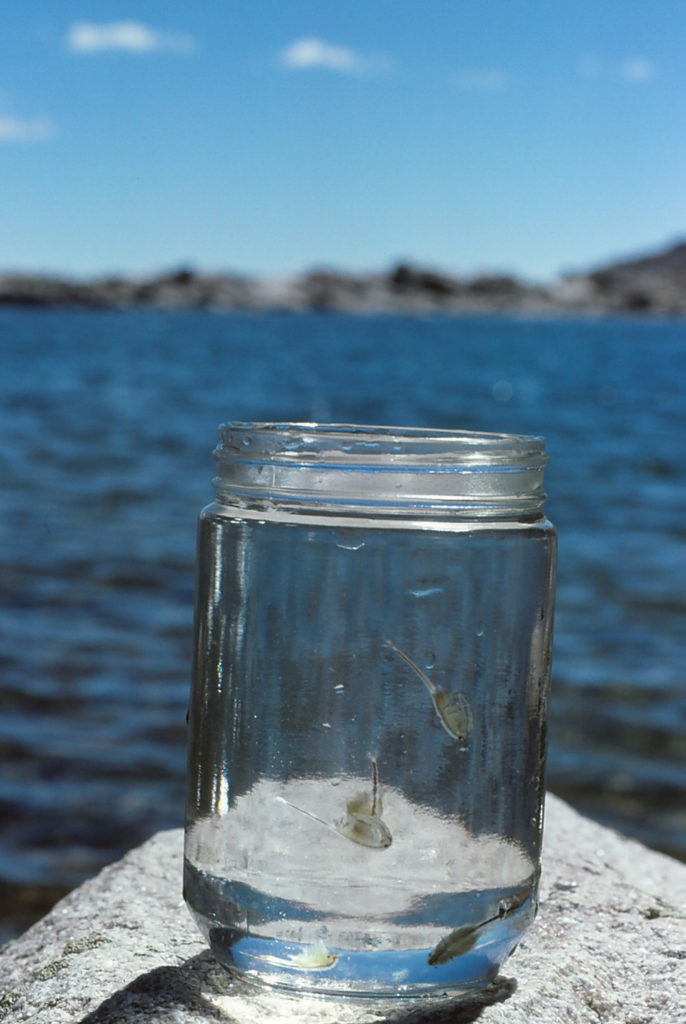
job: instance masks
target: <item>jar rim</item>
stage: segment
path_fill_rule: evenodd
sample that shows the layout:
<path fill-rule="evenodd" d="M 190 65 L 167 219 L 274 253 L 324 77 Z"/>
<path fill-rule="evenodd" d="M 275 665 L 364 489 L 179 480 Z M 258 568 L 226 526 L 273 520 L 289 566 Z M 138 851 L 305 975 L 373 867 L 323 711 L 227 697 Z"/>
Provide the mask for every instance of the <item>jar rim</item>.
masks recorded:
<path fill-rule="evenodd" d="M 514 516 L 539 514 L 544 501 L 543 470 L 548 460 L 543 436 L 376 425 L 229 421 L 219 426 L 219 442 L 214 452 L 219 471 L 214 483 L 221 499 L 244 506 L 277 505 L 294 510 L 305 508 L 323 513 L 340 508 L 394 515 L 411 511 L 424 515 L 451 513 L 484 516 Z"/>
<path fill-rule="evenodd" d="M 309 459 L 337 457 L 346 461 L 360 458 L 372 465 L 389 457 L 402 462 L 411 461 L 416 455 L 425 460 L 432 457 L 457 464 L 481 459 L 514 461 L 539 457 L 541 467 L 548 462 L 544 436 L 454 429 L 339 423 L 260 421 L 262 422 L 228 421 L 219 425 L 219 443 L 214 453 L 217 460 L 226 455 L 236 457 L 242 448 L 250 450 L 256 442 L 260 450 L 296 460 L 304 455 Z"/>

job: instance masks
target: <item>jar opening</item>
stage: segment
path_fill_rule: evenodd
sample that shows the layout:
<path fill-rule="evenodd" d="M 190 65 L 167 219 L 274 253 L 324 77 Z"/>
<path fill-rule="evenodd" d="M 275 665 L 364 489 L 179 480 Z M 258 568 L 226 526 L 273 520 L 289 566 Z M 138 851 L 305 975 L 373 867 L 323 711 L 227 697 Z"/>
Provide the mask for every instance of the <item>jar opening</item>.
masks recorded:
<path fill-rule="evenodd" d="M 411 510 L 416 514 L 435 515 L 448 512 L 485 516 L 500 515 L 529 516 L 540 512 L 544 499 L 543 470 L 548 461 L 543 437 L 457 430 L 430 430 L 422 428 L 341 424 L 228 422 L 219 427 L 219 442 L 214 453 L 219 470 L 214 483 L 221 499 L 248 507 L 287 505 L 293 513 L 299 508 L 324 513 L 345 508 L 346 513 L 404 514 Z"/>

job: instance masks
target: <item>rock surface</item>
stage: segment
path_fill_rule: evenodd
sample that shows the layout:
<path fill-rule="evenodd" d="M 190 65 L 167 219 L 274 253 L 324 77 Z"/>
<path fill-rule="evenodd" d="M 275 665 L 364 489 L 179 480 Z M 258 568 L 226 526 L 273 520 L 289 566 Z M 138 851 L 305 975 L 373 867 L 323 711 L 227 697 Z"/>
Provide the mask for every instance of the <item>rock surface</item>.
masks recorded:
<path fill-rule="evenodd" d="M 203 273 L 187 268 L 143 278 L 108 277 L 82 281 L 31 274 L 0 274 L 0 304 L 38 308 L 117 308 L 207 309 L 249 311 L 314 311 L 422 313 L 479 313 L 483 312 L 534 313 L 652 313 L 672 315 L 686 315 L 686 241 L 664 251 L 567 276 L 547 284 L 531 284 L 506 274 L 480 274 L 466 279 L 401 263 L 386 273 L 353 274 L 324 269 L 277 280 L 252 278 L 238 275 Z"/>
<path fill-rule="evenodd" d="M 547 798 L 541 905 L 538 918 L 490 990 L 467 1002 L 430 1003 L 412 1007 L 296 998 L 248 987 L 214 963 L 181 900 L 182 831 L 163 831 L 66 897 L 41 921 L 0 951 L 0 1020 L 5 1024 L 143 1024 L 201 1024 L 208 1021 L 263 1024 L 380 1024 L 384 1021 L 404 1021 L 408 1024 L 466 1024 L 477 1019 L 484 1024 L 598 1024 L 678 1024 L 686 1019 L 686 866 L 583 818 L 556 797 Z"/>

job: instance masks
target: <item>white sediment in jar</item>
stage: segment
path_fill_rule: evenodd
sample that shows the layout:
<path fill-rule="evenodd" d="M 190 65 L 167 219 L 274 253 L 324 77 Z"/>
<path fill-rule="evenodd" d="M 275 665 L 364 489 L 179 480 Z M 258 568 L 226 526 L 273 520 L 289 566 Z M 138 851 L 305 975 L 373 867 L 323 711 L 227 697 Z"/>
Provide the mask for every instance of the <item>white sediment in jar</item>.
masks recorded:
<path fill-rule="evenodd" d="M 382 925 L 385 938 L 398 948 L 433 943 L 446 928 L 402 926 L 397 919 L 414 913 L 426 900 L 534 885 L 535 865 L 519 845 L 496 835 L 471 835 L 458 820 L 443 818 L 435 812 L 411 802 L 395 788 L 383 786 L 382 819 L 393 837 L 389 847 L 375 849 L 353 842 L 332 827 L 345 813 L 346 803 L 369 787 L 369 779 L 293 779 L 284 784 L 264 778 L 250 792 L 238 797 L 228 814 L 198 820 L 187 830 L 186 857 L 198 871 L 257 889 L 274 899 L 302 905 L 339 924 L 332 926 L 341 941 L 348 924 Z M 261 921 L 253 934 L 273 934 L 275 922 Z"/>

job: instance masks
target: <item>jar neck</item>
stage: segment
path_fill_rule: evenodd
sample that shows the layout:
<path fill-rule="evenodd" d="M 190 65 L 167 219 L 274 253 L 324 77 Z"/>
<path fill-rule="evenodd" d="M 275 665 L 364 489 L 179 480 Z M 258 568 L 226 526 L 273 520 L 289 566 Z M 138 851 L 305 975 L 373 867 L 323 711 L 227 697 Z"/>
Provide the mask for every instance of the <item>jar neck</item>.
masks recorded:
<path fill-rule="evenodd" d="M 541 518 L 544 500 L 543 471 L 548 461 L 543 437 L 459 431 L 336 424 L 230 422 L 219 427 L 219 442 L 214 452 L 219 473 L 213 482 L 220 502 L 243 509 L 278 509 L 293 514 L 398 517 L 445 519 L 459 518 L 535 520 Z"/>

